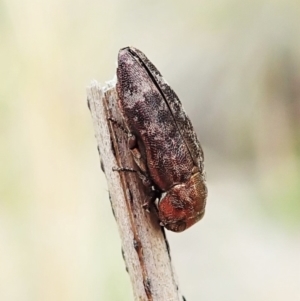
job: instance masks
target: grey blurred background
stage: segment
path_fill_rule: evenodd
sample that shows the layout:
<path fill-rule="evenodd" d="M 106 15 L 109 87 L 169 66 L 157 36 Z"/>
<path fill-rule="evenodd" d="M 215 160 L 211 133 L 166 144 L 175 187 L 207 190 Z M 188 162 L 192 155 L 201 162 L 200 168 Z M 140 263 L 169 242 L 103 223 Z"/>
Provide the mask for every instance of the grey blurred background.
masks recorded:
<path fill-rule="evenodd" d="M 210 0 L 164 1 L 115 0 L 111 1 L 65 1 L 1 0 L 0 5 L 1 63 L 0 110 L 0 301 L 132 300 L 131 285 L 122 260 L 120 241 L 109 203 L 105 179 L 100 169 L 92 123 L 86 104 L 86 88 L 92 79 L 103 82 L 112 78 L 115 72 L 118 49 L 130 45 L 141 49 L 158 68 L 177 93 L 194 124 L 205 153 L 209 194 L 206 216 L 200 223 L 182 234 L 168 233 L 174 266 L 177 271 L 182 292 L 188 301 L 281 300 L 300 300 L 300 87 L 300 2 L 291 0 L 263 1 Z"/>

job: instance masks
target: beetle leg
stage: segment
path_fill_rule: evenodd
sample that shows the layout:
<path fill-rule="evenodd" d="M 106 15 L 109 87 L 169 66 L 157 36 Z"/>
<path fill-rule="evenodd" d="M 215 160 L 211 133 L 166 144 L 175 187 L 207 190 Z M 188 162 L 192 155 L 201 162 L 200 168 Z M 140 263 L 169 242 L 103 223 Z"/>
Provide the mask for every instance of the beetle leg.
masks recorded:
<path fill-rule="evenodd" d="M 153 184 L 150 178 L 146 175 L 139 171 L 132 168 L 122 167 L 120 168 L 113 168 L 113 171 L 124 172 L 132 172 L 137 173 L 143 184 L 147 190 L 148 197 L 147 198 L 143 203 L 142 206 L 145 211 L 150 212 L 150 207 L 153 202 L 158 198 L 160 194 L 159 193 L 153 186 Z"/>
<path fill-rule="evenodd" d="M 158 197 L 158 191 L 157 191 L 152 188 L 150 192 L 148 194 L 148 198 L 146 199 L 142 205 L 143 209 L 149 213 L 150 213 L 150 207 Z"/>
<path fill-rule="evenodd" d="M 142 181 L 143 185 L 147 187 L 151 187 L 152 186 L 152 182 L 150 178 L 141 172 L 132 168 L 124 167 L 113 167 L 113 171 L 124 172 L 133 172 L 137 173 L 139 177 Z"/>
<path fill-rule="evenodd" d="M 120 167 L 113 167 L 113 169 L 112 167 L 113 171 L 126 172 L 138 172 L 138 171 L 132 168 L 124 167 L 118 168 Z"/>
<path fill-rule="evenodd" d="M 110 117 L 107 117 L 108 120 L 112 122 L 112 124 L 119 128 L 120 129 L 125 133 L 128 135 L 130 135 L 129 131 L 118 121 L 112 117 L 108 116 Z"/>
<path fill-rule="evenodd" d="M 137 141 L 136 136 L 131 133 L 128 133 L 128 146 L 130 150 L 132 150 L 136 148 L 137 148 Z"/>
<path fill-rule="evenodd" d="M 128 137 L 128 146 L 131 151 L 133 156 L 139 167 L 142 171 L 146 171 L 146 168 L 144 162 L 140 163 L 138 163 L 142 160 L 141 158 L 141 154 L 138 148 L 138 144 L 137 141 L 136 136 L 127 130 L 120 122 L 115 119 L 111 117 L 106 118 L 111 121 L 113 125 L 122 130 Z"/>

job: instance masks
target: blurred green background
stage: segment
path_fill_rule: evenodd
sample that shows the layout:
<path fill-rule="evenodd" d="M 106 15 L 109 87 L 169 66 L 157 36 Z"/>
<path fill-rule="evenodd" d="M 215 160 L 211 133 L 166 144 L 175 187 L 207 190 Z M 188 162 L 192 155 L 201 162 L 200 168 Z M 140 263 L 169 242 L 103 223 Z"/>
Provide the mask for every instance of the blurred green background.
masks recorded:
<path fill-rule="evenodd" d="M 141 49 L 158 68 L 177 93 L 194 124 L 205 153 L 209 194 L 206 216 L 200 223 L 182 234 L 168 233 L 174 265 L 177 271 L 182 292 L 189 301 L 280 300 L 300 300 L 300 160 L 300 2 L 288 0 L 266 1 L 207 0 L 169 1 L 140 1 L 136 0 L 90 1 L 76 0 L 68 1 L 0 0 L 1 66 L 0 109 L 0 301 L 91 300 L 132 300 L 131 285 L 122 260 L 120 241 L 109 203 L 105 179 L 101 171 L 91 119 L 86 103 L 86 88 L 92 79 L 103 82 L 112 78 L 115 71 L 118 49 L 130 45 Z"/>

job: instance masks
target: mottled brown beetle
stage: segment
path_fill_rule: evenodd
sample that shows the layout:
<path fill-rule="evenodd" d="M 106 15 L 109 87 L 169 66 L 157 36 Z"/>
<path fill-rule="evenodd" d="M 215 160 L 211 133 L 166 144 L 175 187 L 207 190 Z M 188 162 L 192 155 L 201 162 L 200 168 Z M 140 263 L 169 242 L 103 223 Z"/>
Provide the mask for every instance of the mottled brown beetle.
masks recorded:
<path fill-rule="evenodd" d="M 204 216 L 207 193 L 203 163 L 203 152 L 190 120 L 184 111 L 180 101 L 175 93 L 156 68 L 141 51 L 131 47 L 127 47 L 119 50 L 117 74 L 117 89 L 119 101 L 119 106 L 129 133 L 129 145 L 135 161 L 139 168 L 141 173 L 150 179 L 159 199 L 157 206 L 160 223 L 171 231 L 180 232 L 190 227 Z"/>

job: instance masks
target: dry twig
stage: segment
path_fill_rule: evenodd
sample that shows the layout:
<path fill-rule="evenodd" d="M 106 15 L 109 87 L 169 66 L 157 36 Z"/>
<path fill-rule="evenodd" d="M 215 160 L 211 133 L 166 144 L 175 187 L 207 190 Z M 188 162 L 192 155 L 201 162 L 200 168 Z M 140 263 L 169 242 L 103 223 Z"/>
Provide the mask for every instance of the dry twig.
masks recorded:
<path fill-rule="evenodd" d="M 132 283 L 135 300 L 168 301 L 172 301 L 183 300 L 179 292 L 178 285 L 171 263 L 169 247 L 165 236 L 164 229 L 161 228 L 154 212 L 148 213 L 141 206 L 148 197 L 144 187 L 136 173 L 132 172 L 117 172 L 112 169 L 116 167 L 135 167 L 129 148 L 127 144 L 127 136 L 122 130 L 111 123 L 107 118 L 110 117 L 122 123 L 122 119 L 117 104 L 117 95 L 114 82 L 107 83 L 106 87 L 101 87 L 95 80 L 87 90 L 89 107 L 91 112 L 103 169 L 106 175 L 111 202 L 112 207 L 119 231 L 122 243 L 122 248 L 127 269 Z"/>

